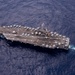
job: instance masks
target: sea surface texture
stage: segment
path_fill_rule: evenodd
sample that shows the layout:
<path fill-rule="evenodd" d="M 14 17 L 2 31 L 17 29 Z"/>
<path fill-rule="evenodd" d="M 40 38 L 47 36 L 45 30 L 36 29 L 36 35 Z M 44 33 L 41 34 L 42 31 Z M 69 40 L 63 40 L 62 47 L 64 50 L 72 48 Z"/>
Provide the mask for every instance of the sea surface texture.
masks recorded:
<path fill-rule="evenodd" d="M 71 44 L 75 45 L 75 0 L 0 0 L 0 26 L 5 25 L 11 25 L 16 24 L 25 26 L 34 27 L 34 28 L 38 27 L 43 23 L 44 23 L 46 28 L 47 28 L 51 31 L 54 31 L 59 33 L 63 35 L 65 35 L 70 38 Z M 15 42 L 14 43 L 7 41 L 6 40 L 1 38 L 0 41 L 0 75 L 75 75 L 75 51 L 71 49 L 69 51 L 65 51 L 60 49 L 59 50 L 53 49 L 55 50 L 49 49 L 48 49 L 36 47 L 29 45 L 24 44 Z"/>

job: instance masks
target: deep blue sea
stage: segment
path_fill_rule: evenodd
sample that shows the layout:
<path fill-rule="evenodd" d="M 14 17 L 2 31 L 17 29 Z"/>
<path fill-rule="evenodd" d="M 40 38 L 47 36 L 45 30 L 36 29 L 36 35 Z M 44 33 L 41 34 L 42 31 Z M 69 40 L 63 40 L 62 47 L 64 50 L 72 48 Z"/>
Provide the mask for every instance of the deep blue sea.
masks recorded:
<path fill-rule="evenodd" d="M 70 38 L 71 44 L 75 45 L 75 0 L 0 0 L 0 26 L 5 25 L 10 25 L 17 24 L 25 26 L 33 27 L 37 27 L 44 23 L 46 28 L 47 28 L 51 31 L 54 31 L 59 33 L 63 35 L 65 35 Z M 58 52 L 58 50 L 53 50 L 38 48 L 29 46 L 19 43 L 14 43 L 8 42 L 3 39 L 0 39 L 0 75 L 75 75 L 75 51 L 70 49 L 69 51 L 62 51 L 61 48 Z"/>

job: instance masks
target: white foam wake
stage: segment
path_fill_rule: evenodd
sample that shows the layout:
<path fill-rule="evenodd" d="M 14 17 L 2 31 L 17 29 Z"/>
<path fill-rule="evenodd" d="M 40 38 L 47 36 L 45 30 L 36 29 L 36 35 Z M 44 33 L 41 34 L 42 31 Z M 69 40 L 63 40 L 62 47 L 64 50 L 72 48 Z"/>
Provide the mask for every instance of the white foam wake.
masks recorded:
<path fill-rule="evenodd" d="M 70 49 L 75 50 L 75 46 L 74 45 L 70 45 L 69 48 Z"/>

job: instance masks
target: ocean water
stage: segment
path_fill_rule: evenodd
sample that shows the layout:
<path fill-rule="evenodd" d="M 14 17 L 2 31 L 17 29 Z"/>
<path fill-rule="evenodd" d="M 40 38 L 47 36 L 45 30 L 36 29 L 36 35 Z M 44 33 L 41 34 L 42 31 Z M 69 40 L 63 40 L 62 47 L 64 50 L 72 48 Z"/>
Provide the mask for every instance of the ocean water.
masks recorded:
<path fill-rule="evenodd" d="M 75 0 L 0 0 L 0 26 L 5 25 L 10 25 L 17 24 L 25 26 L 34 27 L 39 27 L 43 22 L 45 25 L 45 27 L 52 31 L 55 31 L 63 35 L 65 35 L 70 38 L 70 44 L 71 44 L 75 45 Z M 55 50 L 39 48 L 37 47 L 38 48 L 29 45 L 25 45 L 20 43 L 15 43 L 7 42 L 6 40 L 2 39 L 0 39 L 0 75 L 75 75 L 75 51 L 70 49 L 69 50 L 69 51 L 60 50 Z"/>

